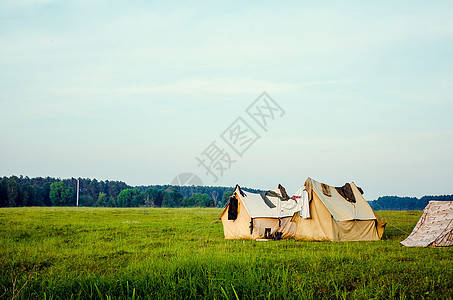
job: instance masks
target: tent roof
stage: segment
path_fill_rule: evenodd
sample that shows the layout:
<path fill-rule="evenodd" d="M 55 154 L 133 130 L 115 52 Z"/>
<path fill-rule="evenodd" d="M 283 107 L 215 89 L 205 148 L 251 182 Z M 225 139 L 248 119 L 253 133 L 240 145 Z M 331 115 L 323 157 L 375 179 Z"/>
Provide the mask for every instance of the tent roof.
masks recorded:
<path fill-rule="evenodd" d="M 356 202 L 354 203 L 348 201 L 339 194 L 335 187 L 329 186 L 331 196 L 324 195 L 321 183 L 309 178 L 305 182 L 306 189 L 310 194 L 310 190 L 318 195 L 318 196 L 336 221 L 361 220 L 371 220 L 376 219 L 374 212 L 357 187 L 354 183 L 350 183 Z"/>
<path fill-rule="evenodd" d="M 276 196 L 266 195 L 267 200 L 263 199 L 262 194 L 253 193 L 242 190 L 237 184 L 235 191 L 236 194 L 241 200 L 243 202 L 246 209 L 251 218 L 276 218 L 291 217 L 296 212 L 300 209 L 300 205 L 293 200 L 282 201 L 280 190 L 278 188 L 271 192 L 278 194 L 277 198 Z"/>
<path fill-rule="evenodd" d="M 400 243 L 404 246 L 411 247 L 425 247 L 430 245 L 439 246 L 453 246 L 453 201 L 430 201 L 424 210 L 423 214 L 410 235 Z"/>

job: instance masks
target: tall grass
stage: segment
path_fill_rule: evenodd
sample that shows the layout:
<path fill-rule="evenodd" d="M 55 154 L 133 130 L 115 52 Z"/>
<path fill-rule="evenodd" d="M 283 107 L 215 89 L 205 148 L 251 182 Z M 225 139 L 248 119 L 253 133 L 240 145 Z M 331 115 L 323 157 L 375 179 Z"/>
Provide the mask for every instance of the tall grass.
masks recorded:
<path fill-rule="evenodd" d="M 344 299 L 398 299 L 412 298 L 453 299 L 453 248 L 404 248 L 399 245 L 416 224 L 422 212 L 378 212 L 389 224 L 381 242 L 296 242 L 292 240 L 262 242 L 237 240 L 224 240 L 222 224 L 216 220 L 221 210 L 202 208 L 163 209 L 61 208 L 9 208 L 0 210 L 0 295 L 5 294 L 0 299 L 138 299 Z"/>

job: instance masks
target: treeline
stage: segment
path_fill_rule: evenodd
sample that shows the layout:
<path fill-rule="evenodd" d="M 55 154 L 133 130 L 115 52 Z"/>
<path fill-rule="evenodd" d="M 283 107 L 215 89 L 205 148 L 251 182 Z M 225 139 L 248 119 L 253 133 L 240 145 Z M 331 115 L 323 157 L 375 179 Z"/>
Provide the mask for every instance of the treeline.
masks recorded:
<path fill-rule="evenodd" d="M 374 201 L 369 201 L 370 206 L 375 210 L 423 210 L 430 201 L 453 201 L 453 195 L 442 195 L 438 196 L 424 196 L 420 198 L 412 197 L 385 196 L 381 197 Z"/>
<path fill-rule="evenodd" d="M 0 178 L 0 207 L 31 206 L 50 206 L 67 204 L 73 206 L 76 202 L 77 178 L 65 179 L 61 179 L 49 177 L 39 177 L 33 178 L 12 176 Z M 115 200 L 121 191 L 131 187 L 123 182 L 117 181 L 102 181 L 80 178 L 79 181 L 81 193 L 79 199 L 79 204 L 87 206 L 93 206 L 98 199 L 100 193 L 105 194 L 108 198 L 113 197 Z M 52 194 L 54 197 L 58 196 L 62 199 L 56 202 L 52 202 Z M 51 187 L 54 183 L 54 194 L 51 193 Z M 64 193 L 57 195 L 57 192 Z M 60 182 L 62 184 L 55 184 Z"/>
<path fill-rule="evenodd" d="M 186 186 L 155 185 L 134 187 L 120 181 L 99 181 L 95 179 L 79 178 L 79 206 L 130 207 L 192 207 L 196 206 L 205 207 L 223 207 L 226 203 L 234 188 L 230 187 Z M 76 206 L 77 178 L 64 179 L 45 177 L 30 178 L 26 176 L 0 177 L 0 207 L 41 206 Z M 259 192 L 259 190 L 245 188 L 252 192 Z"/>
<path fill-rule="evenodd" d="M 121 181 L 99 181 L 95 179 L 79 178 L 80 191 L 79 198 L 79 206 L 94 207 L 92 206 L 112 207 L 224 207 L 233 191 L 234 187 L 204 186 L 186 186 L 154 185 L 133 187 Z M 0 177 L 0 207 L 43 206 L 76 206 L 77 178 L 64 179 L 45 177 L 30 178 L 25 176 Z M 374 201 L 368 201 L 374 210 L 421 210 L 431 201 L 453 201 L 453 195 L 442 195 L 440 196 L 424 196 L 420 198 L 412 197 L 384 196 Z M 251 192 L 262 192 L 262 190 L 243 188 Z"/>

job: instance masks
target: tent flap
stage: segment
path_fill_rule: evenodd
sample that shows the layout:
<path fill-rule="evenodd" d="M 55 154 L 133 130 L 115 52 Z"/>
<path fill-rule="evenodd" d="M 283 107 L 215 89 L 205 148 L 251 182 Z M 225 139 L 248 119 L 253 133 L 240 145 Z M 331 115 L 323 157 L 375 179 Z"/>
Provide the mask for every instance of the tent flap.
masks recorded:
<path fill-rule="evenodd" d="M 354 202 L 351 202 L 346 199 L 338 192 L 336 188 L 330 188 L 331 197 L 327 196 L 323 193 L 322 184 L 314 180 L 309 178 L 310 182 L 309 186 L 312 186 L 312 194 L 314 191 L 330 212 L 336 221 L 361 220 L 375 220 L 376 218 L 374 212 L 355 185 L 354 183 L 347 184 L 350 188 L 346 188 L 350 197 L 351 192 L 354 196 Z M 312 196 L 309 198 L 313 198 L 313 194 Z"/>

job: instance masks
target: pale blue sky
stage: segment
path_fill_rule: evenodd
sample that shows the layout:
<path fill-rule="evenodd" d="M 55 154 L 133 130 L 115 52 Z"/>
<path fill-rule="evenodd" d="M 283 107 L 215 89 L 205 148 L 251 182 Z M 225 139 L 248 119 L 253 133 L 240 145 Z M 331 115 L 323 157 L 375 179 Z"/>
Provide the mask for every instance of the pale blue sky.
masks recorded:
<path fill-rule="evenodd" d="M 2 131 L 0 142 L 0 176 L 16 175 L 96 178 L 100 180 L 121 180 L 131 185 L 166 184 L 181 172 L 196 172 L 206 185 L 241 185 L 265 189 L 273 188 L 280 182 L 290 193 L 295 192 L 308 176 L 332 185 L 353 181 L 364 189 L 368 201 L 383 195 L 416 196 L 453 193 L 453 1 L 386 1 L 374 2 L 354 1 L 312 3 L 307 1 L 278 2 L 274 1 L 216 3 L 212 1 L 168 2 L 54 1 L 13 0 L 0 2 L 0 124 Z M 284 116 L 272 121 L 266 133 L 250 121 L 261 136 L 216 183 L 199 168 L 195 159 L 214 141 L 232 154 L 219 135 L 239 116 L 247 118 L 245 110 L 264 90 L 286 111 Z"/>

